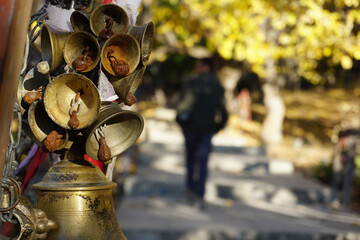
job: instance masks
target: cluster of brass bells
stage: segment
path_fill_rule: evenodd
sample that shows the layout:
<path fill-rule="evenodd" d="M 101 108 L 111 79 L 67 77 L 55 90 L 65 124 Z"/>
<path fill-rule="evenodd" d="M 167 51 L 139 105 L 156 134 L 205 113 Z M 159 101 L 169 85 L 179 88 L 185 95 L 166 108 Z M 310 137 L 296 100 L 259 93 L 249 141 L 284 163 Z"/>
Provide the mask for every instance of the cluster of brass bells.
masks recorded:
<path fill-rule="evenodd" d="M 125 112 L 119 107 L 113 112 L 114 118 L 118 111 L 130 116 L 123 119 L 137 119 L 136 123 L 133 121 L 120 130 L 112 129 L 111 133 L 121 133 L 121 135 L 107 133 L 109 128 L 113 128 L 113 124 L 109 124 L 103 121 L 104 117 L 100 110 L 102 104 L 96 85 L 96 78 L 100 69 L 105 73 L 119 98 L 116 102 L 130 106 L 136 102 L 135 92 L 140 84 L 148 62 L 154 36 L 154 26 L 152 22 L 139 26 L 129 25 L 129 18 L 125 10 L 115 4 L 101 4 L 91 9 L 74 11 L 71 15 L 70 20 L 74 32 L 57 32 L 44 23 L 41 29 L 41 54 L 44 64 L 48 64 L 48 72 L 40 71 L 39 67 L 32 69 L 25 78 L 19 97 L 23 112 L 27 117 L 24 129 L 33 137 L 35 142 L 43 145 L 45 150 L 52 152 L 70 148 L 75 141 L 73 136 L 89 134 L 94 137 L 86 136 L 85 153 L 95 159 L 108 163 L 110 159 L 124 151 L 134 143 L 141 133 L 143 122 L 141 117 L 130 111 Z M 124 133 L 131 132 L 132 138 L 123 138 Z M 68 71 L 61 71 L 66 64 Z M 94 154 L 93 149 L 97 149 L 98 153 Z M 121 128 L 122 124 L 115 125 Z M 138 123 L 142 124 L 140 129 Z"/>
<path fill-rule="evenodd" d="M 148 63 L 154 36 L 154 26 L 152 22 L 139 26 L 131 26 L 126 11 L 116 4 L 100 4 L 101 0 L 94 0 L 90 7 L 75 11 L 71 14 L 70 21 L 74 32 L 59 32 L 44 23 L 41 29 L 41 55 L 42 61 L 28 72 L 19 87 L 17 97 L 23 116 L 23 130 L 33 141 L 42 146 L 45 151 L 61 153 L 65 160 L 52 167 L 41 182 L 34 185 L 39 195 L 38 206 L 54 223 L 48 224 L 50 229 L 57 228 L 49 234 L 49 239 L 126 239 L 117 222 L 112 206 L 111 189 L 116 185 L 107 180 L 99 170 L 83 160 L 84 153 L 96 160 L 100 160 L 106 165 L 116 156 L 122 153 L 135 143 L 143 130 L 144 124 L 142 116 L 135 112 L 121 109 L 120 103 L 130 106 L 136 102 L 135 92 L 139 86 Z M 100 70 L 105 73 L 119 98 L 116 102 L 105 102 L 101 100 L 97 85 Z"/>

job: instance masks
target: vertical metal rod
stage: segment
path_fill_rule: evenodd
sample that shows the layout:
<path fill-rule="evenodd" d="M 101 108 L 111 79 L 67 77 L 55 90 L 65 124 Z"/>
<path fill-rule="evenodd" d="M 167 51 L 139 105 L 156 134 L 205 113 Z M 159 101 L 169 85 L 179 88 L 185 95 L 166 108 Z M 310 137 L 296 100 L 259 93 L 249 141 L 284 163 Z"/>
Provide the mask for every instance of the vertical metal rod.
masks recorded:
<path fill-rule="evenodd" d="M 22 66 L 27 30 L 31 12 L 32 4 L 32 0 L 0 0 L 0 31 L 1 35 L 0 42 L 0 179 L 1 181 L 6 155 L 6 151 L 9 139 L 9 134 L 13 112 L 13 108 L 20 75 L 20 71 Z"/>

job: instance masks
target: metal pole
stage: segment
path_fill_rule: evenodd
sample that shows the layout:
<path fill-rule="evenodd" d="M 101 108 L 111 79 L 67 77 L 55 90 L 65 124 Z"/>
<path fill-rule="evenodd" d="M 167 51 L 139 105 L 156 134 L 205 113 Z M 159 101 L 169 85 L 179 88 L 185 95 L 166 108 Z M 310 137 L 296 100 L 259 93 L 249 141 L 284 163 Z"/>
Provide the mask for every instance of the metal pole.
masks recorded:
<path fill-rule="evenodd" d="M 9 134 L 13 112 L 14 103 L 23 60 L 24 50 L 28 25 L 32 6 L 32 0 L 0 0 L 0 31 L 1 35 L 0 42 L 0 174 L 0 179 L 1 181 L 5 160 L 7 147 L 9 138 Z"/>

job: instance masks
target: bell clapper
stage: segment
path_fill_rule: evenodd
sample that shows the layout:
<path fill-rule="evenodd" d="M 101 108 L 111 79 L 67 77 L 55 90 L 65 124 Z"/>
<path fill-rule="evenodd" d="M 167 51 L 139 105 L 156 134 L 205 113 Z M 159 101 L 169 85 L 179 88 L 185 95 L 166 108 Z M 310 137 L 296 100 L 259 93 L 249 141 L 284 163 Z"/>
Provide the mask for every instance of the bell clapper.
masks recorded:
<path fill-rule="evenodd" d="M 97 140 L 99 143 L 98 157 L 100 161 L 104 162 L 104 164 L 109 164 L 111 161 L 111 151 L 109 147 L 106 142 L 106 135 L 104 129 L 106 127 L 106 123 L 104 126 L 100 126 L 100 128 L 96 129 L 95 132 L 95 136 Z"/>
<path fill-rule="evenodd" d="M 114 18 L 108 17 L 105 19 L 106 23 L 105 29 L 102 30 L 99 34 L 99 38 L 103 39 L 101 40 L 106 40 L 110 38 L 110 37 L 114 35 L 114 31 L 113 33 L 112 28 L 114 22 Z"/>
<path fill-rule="evenodd" d="M 48 134 L 43 142 L 44 147 L 47 151 L 52 152 L 59 149 L 59 147 L 63 145 L 64 144 L 63 135 L 59 134 L 57 131 L 53 130 Z"/>
<path fill-rule="evenodd" d="M 121 76 L 123 76 L 129 73 L 130 69 L 129 64 L 128 65 L 125 61 L 116 59 L 116 58 L 114 55 L 114 50 L 112 49 L 110 49 L 107 54 L 107 57 L 110 62 L 112 68 L 116 75 Z"/>
<path fill-rule="evenodd" d="M 75 97 L 71 102 L 71 107 L 69 111 L 70 117 L 70 121 L 69 119 L 68 125 L 70 128 L 75 129 L 80 125 L 79 118 L 78 120 L 77 116 L 80 112 L 81 108 L 81 104 L 79 100 L 80 96 L 80 92 L 77 92 L 76 96 Z"/>
<path fill-rule="evenodd" d="M 30 104 L 37 100 L 41 100 L 42 98 L 42 94 L 43 96 L 42 90 L 45 88 L 41 86 L 42 87 L 40 87 L 36 90 L 30 91 L 25 94 L 23 98 L 23 99 L 26 103 Z"/>
<path fill-rule="evenodd" d="M 82 51 L 82 56 L 80 56 L 73 61 L 72 66 L 74 70 L 79 71 L 84 71 L 86 70 L 92 65 L 93 61 L 91 57 L 92 53 L 89 46 L 86 46 Z"/>
<path fill-rule="evenodd" d="M 137 102 L 137 98 L 136 97 L 132 92 L 129 92 L 126 97 L 125 101 L 124 102 L 126 105 L 131 106 Z"/>

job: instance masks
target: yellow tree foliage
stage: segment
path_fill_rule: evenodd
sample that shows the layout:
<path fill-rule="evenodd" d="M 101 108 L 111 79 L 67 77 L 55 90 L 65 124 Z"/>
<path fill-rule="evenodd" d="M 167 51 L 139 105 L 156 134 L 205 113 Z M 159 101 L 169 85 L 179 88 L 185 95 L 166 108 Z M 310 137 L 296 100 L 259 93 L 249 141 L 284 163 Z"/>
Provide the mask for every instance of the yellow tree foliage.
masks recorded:
<path fill-rule="evenodd" d="M 152 18 L 157 27 L 158 41 L 178 50 L 190 49 L 197 46 L 204 46 L 212 52 L 216 52 L 225 59 L 244 60 L 248 61 L 256 72 L 262 76 L 265 75 L 264 62 L 271 57 L 274 61 L 290 59 L 295 60 L 297 73 L 315 84 L 325 80 L 323 76 L 316 71 L 319 61 L 325 59 L 329 66 L 340 66 L 345 69 L 351 69 L 354 60 L 360 60 L 360 0 L 296 0 L 292 1 L 282 0 L 207 0 L 146 0 L 151 4 Z"/>

